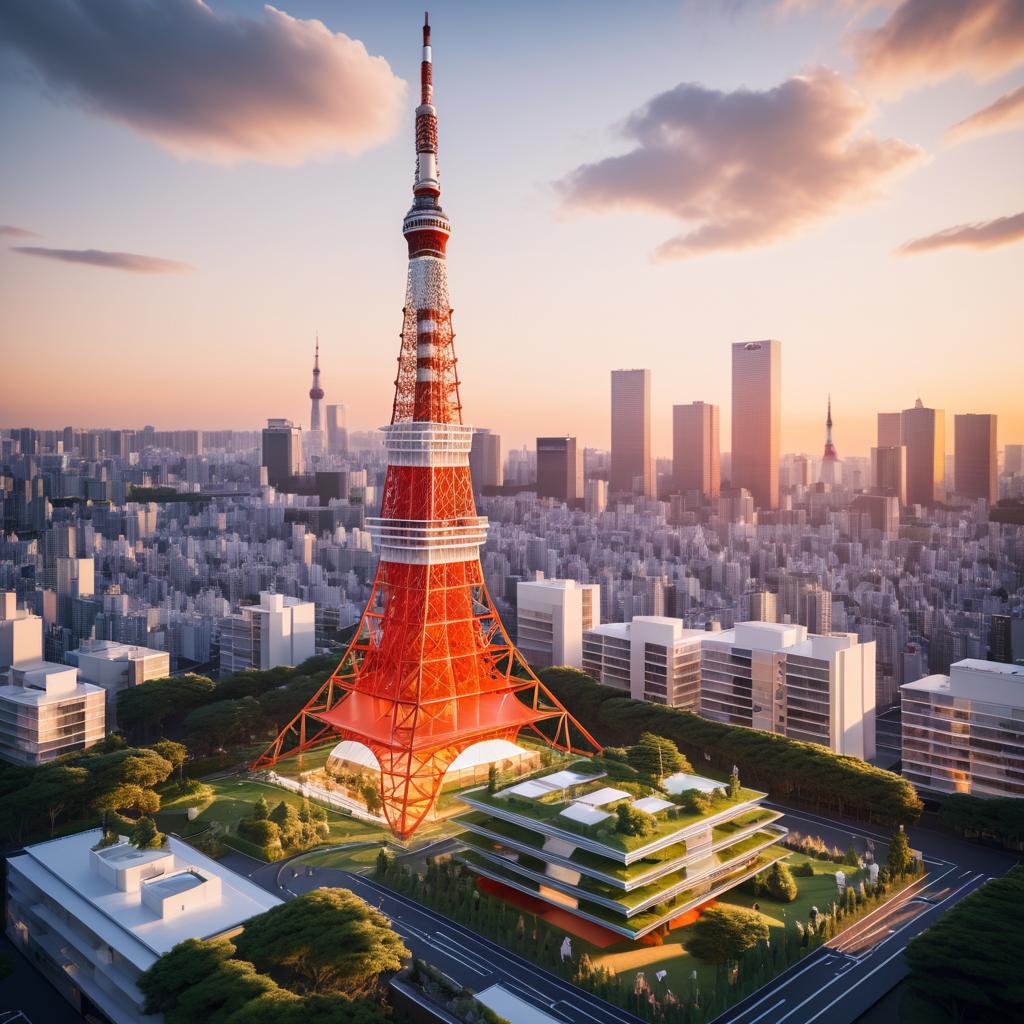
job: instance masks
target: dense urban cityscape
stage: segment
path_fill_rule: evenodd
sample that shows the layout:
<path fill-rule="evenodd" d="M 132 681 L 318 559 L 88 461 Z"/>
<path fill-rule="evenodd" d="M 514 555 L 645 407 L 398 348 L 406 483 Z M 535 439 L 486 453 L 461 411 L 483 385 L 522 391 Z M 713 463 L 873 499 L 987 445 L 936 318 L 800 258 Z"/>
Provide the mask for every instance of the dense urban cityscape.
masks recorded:
<path fill-rule="evenodd" d="M 358 355 L 319 332 L 289 349 L 293 372 L 277 384 L 277 406 L 249 402 L 240 429 L 207 429 L 185 401 L 174 427 L 130 423 L 111 394 L 102 418 L 72 426 L 58 401 L 0 429 L 0 814 L 5 872 L 0 1022 L 439 1024 L 812 1024 L 1024 1020 L 1018 921 L 1024 894 L 1024 445 L 1016 410 L 978 400 L 992 365 L 966 358 L 947 371 L 963 379 L 963 401 L 944 409 L 908 381 L 901 406 L 864 394 L 875 428 L 869 451 L 852 442 L 836 378 L 816 377 L 821 433 L 814 450 L 784 450 L 790 374 L 805 372 L 783 338 L 744 337 L 706 346 L 662 408 L 657 374 L 637 342 L 599 368 L 609 390 L 585 395 L 606 424 L 600 432 L 558 410 L 566 435 L 540 434 L 550 420 L 525 397 L 513 432 L 502 421 L 464 422 L 464 394 L 483 412 L 502 382 L 473 375 L 457 360 L 446 252 L 455 232 L 442 205 L 431 15 L 426 15 L 416 73 L 414 198 L 401 226 L 409 260 L 391 408 L 366 421 L 349 368 Z M 267 53 L 297 31 L 305 48 L 359 46 L 344 59 L 379 61 L 346 36 L 268 8 L 263 22 L 167 0 L 149 5 L 193 33 L 266 31 Z M 47 25 L 23 8 L 0 21 L 45 77 L 54 75 Z M 4 338 L 1 418 L 15 405 L 14 336 Z M 902 0 L 884 15 L 905 26 L 930 16 L 918 0 Z M 111 268 L 130 252 L 56 257 Z M 631 116 L 643 146 L 660 100 Z M 603 163 L 578 167 L 572 186 L 586 190 Z M 720 369 L 730 380 L 727 404 L 705 382 Z M 1019 379 L 1022 356 L 1013 349 L 1001 371 Z M 669 251 L 698 245 L 690 234 L 662 244 Z"/>

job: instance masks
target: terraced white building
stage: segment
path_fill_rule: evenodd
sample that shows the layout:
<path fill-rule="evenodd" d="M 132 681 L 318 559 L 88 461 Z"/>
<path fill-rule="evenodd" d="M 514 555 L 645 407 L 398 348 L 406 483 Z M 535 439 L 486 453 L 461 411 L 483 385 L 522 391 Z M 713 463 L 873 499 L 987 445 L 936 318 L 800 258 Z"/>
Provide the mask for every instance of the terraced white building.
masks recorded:
<path fill-rule="evenodd" d="M 471 810 L 457 819 L 466 831 L 462 837 L 469 849 L 459 857 L 476 874 L 563 909 L 630 939 L 638 939 L 705 904 L 789 854 L 778 843 L 787 830 L 775 824 L 781 814 L 760 805 L 768 794 L 744 788 L 733 799 L 727 796 L 720 782 L 683 772 L 665 779 L 661 790 L 637 799 L 619 788 L 601 772 L 588 771 L 583 762 L 574 769 L 540 775 L 489 795 L 484 787 L 460 794 Z M 617 806 L 626 802 L 655 817 L 655 829 L 647 836 L 629 836 L 616 831 Z M 688 813 L 668 799 L 687 790 L 697 790 L 713 798 L 708 813 Z"/>

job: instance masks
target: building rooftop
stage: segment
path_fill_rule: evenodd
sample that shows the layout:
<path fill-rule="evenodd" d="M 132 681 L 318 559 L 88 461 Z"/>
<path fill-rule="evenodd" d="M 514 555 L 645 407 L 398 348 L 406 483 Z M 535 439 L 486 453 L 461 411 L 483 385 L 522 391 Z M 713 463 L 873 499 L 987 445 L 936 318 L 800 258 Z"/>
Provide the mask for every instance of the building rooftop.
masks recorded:
<path fill-rule="evenodd" d="M 988 703 L 1024 706 L 1024 666 L 976 659 L 965 659 L 952 665 L 950 675 L 939 674 L 931 675 L 903 685 L 901 690 L 913 693 L 936 694 Z"/>
<path fill-rule="evenodd" d="M 92 851 L 102 834 L 99 828 L 30 846 L 8 860 L 14 867 L 97 935 L 104 942 L 142 970 L 147 968 L 160 956 L 185 939 L 216 937 L 237 927 L 250 918 L 282 902 L 247 879 L 222 866 L 181 841 L 169 836 L 167 848 L 139 851 L 125 843 L 98 851 Z M 161 916 L 145 898 L 146 891 L 162 900 L 208 884 L 213 879 L 220 883 L 212 887 L 213 897 L 170 916 Z M 115 879 L 127 871 L 139 880 L 125 892 Z M 101 872 L 94 866 L 94 857 L 109 870 Z M 146 879 L 146 870 L 158 873 Z"/>
<path fill-rule="evenodd" d="M 85 641 L 77 650 L 67 653 L 76 657 L 86 655 L 111 661 L 138 659 L 156 655 L 166 656 L 167 652 L 142 646 L 127 644 L 109 640 Z"/>

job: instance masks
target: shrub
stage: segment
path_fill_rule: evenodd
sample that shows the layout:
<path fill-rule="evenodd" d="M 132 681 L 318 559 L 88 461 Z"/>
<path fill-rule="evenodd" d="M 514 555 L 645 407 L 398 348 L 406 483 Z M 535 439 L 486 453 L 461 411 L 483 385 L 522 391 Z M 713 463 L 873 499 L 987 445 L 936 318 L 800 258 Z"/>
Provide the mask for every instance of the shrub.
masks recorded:
<path fill-rule="evenodd" d="M 712 802 L 710 795 L 696 789 L 688 789 L 679 794 L 673 801 L 678 803 L 687 814 L 706 814 L 711 810 Z"/>
<path fill-rule="evenodd" d="M 653 816 L 634 807 L 629 803 L 624 802 L 617 805 L 615 812 L 617 816 L 615 831 L 621 834 L 632 836 L 643 836 L 648 835 L 654 831 L 656 826 L 656 821 Z"/>
<path fill-rule="evenodd" d="M 773 898 L 781 902 L 792 902 L 797 898 L 798 888 L 790 869 L 780 862 L 776 862 L 768 871 L 765 880 L 765 887 L 768 894 Z"/>
<path fill-rule="evenodd" d="M 813 866 L 809 861 L 803 861 L 794 865 L 791 869 L 791 874 L 796 877 L 813 877 L 814 873 Z"/>
<path fill-rule="evenodd" d="M 704 910 L 693 927 L 692 937 L 686 942 L 687 951 L 700 959 L 713 963 L 724 963 L 738 959 L 743 953 L 770 937 L 766 920 L 757 912 L 743 908 L 714 905 Z"/>

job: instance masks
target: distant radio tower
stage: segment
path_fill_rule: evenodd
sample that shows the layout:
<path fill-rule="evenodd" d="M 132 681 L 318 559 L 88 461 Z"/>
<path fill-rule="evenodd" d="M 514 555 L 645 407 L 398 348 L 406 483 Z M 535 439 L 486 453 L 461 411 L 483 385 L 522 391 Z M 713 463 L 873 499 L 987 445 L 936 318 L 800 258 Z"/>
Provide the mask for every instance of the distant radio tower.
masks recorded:
<path fill-rule="evenodd" d="M 833 442 L 832 433 L 833 422 L 831 412 L 831 400 L 829 395 L 826 425 L 827 433 L 821 468 L 821 482 L 835 484 L 839 482 L 840 474 L 840 460 Z"/>
<path fill-rule="evenodd" d="M 319 350 L 319 343 L 317 334 L 315 349 L 315 358 L 312 379 L 312 384 L 309 394 L 311 401 L 310 430 L 319 432 L 322 428 L 321 421 L 320 403 L 324 396 L 324 392 L 320 385 Z"/>

